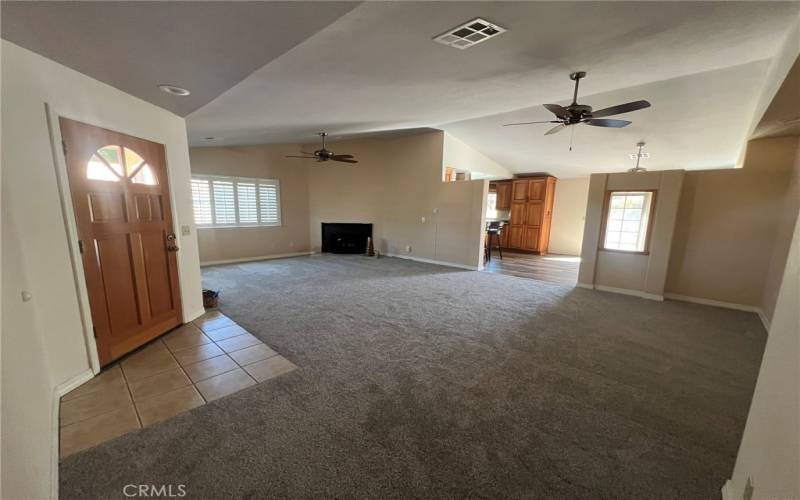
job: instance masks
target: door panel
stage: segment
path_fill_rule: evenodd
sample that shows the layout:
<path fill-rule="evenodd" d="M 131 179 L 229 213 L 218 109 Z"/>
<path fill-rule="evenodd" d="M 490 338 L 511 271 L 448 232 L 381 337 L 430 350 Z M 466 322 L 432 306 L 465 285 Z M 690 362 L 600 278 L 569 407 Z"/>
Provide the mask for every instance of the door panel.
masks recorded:
<path fill-rule="evenodd" d="M 507 182 L 501 182 L 496 184 L 497 199 L 496 206 L 497 210 L 506 210 L 510 209 L 511 199 L 511 183 Z"/>
<path fill-rule="evenodd" d="M 524 226 L 511 226 L 509 232 L 508 248 L 522 248 L 522 241 Z"/>
<path fill-rule="evenodd" d="M 543 215 L 544 207 L 543 203 L 539 202 L 529 202 L 525 204 L 526 210 L 525 209 L 526 216 L 526 224 L 532 226 L 540 226 L 542 219 Z"/>
<path fill-rule="evenodd" d="M 174 309 L 167 256 L 164 250 L 165 233 L 142 233 L 141 238 L 145 265 L 150 311 L 153 316 L 160 316 Z"/>
<path fill-rule="evenodd" d="M 133 259 L 129 237 L 126 233 L 99 238 L 95 240 L 96 249 L 99 265 L 102 271 L 102 291 L 105 295 L 112 332 L 125 332 L 139 326 L 139 305 L 136 293 Z"/>
<path fill-rule="evenodd" d="M 533 180 L 529 182 L 528 197 L 529 200 L 543 201 L 545 197 L 546 189 L 546 184 L 545 180 Z"/>
<path fill-rule="evenodd" d="M 526 201 L 528 194 L 528 180 L 514 180 L 512 183 L 512 201 Z"/>
<path fill-rule="evenodd" d="M 126 210 L 124 193 L 89 193 L 88 198 L 91 222 L 121 222 L 126 220 Z"/>
<path fill-rule="evenodd" d="M 512 202 L 510 218 L 511 224 L 516 225 L 521 225 L 525 224 L 526 216 L 525 203 L 517 202 L 513 203 Z"/>
<path fill-rule="evenodd" d="M 167 245 L 167 235 L 173 234 L 164 146 L 156 143 L 60 117 L 70 189 L 74 206 L 82 259 L 100 363 L 105 365 L 180 324 L 182 320 L 175 245 Z"/>
<path fill-rule="evenodd" d="M 526 226 L 524 232 L 522 245 L 523 249 L 535 251 L 538 250 L 539 234 L 539 227 Z"/>

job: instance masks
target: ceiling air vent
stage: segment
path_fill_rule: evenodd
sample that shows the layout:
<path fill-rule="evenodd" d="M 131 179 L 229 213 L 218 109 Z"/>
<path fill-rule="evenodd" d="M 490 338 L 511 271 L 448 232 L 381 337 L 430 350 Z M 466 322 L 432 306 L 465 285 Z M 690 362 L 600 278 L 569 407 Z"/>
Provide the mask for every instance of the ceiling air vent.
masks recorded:
<path fill-rule="evenodd" d="M 434 37 L 434 41 L 446 45 L 463 50 L 495 37 L 507 31 L 506 29 L 491 23 L 481 18 L 477 18 L 458 26 L 446 32 Z"/>

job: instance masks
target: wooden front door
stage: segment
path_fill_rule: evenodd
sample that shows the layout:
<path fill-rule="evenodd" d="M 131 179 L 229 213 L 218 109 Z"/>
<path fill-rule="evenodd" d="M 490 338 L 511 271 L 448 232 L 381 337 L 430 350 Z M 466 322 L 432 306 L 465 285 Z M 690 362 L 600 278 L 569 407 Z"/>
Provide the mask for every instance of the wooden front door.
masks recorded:
<path fill-rule="evenodd" d="M 173 226 L 164 145 L 67 119 L 60 118 L 70 188 L 75 214 L 81 253 L 100 363 L 105 365 L 180 324 L 182 320 L 176 253 L 177 249 Z"/>

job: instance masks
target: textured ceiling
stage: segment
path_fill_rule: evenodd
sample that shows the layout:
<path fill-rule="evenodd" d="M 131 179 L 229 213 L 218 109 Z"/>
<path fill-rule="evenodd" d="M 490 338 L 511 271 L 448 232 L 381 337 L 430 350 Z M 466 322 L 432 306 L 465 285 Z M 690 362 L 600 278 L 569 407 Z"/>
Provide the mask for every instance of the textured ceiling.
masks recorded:
<path fill-rule="evenodd" d="M 767 61 L 774 55 L 799 11 L 796 3 L 667 2 L 621 3 L 524 2 L 496 3 L 442 2 L 366 2 L 271 62 L 187 118 L 190 140 L 193 145 L 210 144 L 202 137 L 221 137 L 212 144 L 237 144 L 308 141 L 318 129 L 342 136 L 384 130 L 433 126 L 447 130 L 515 172 L 548 171 L 561 176 L 582 175 L 600 169 L 622 169 L 636 141 L 643 138 L 654 147 L 652 168 L 733 166 L 743 141 L 761 88 Z M 623 131 L 580 127 L 576 132 L 576 150 L 568 156 L 568 133 L 542 138 L 542 128 L 515 129 L 501 128 L 500 123 L 548 118 L 539 105 L 546 102 L 563 102 L 571 96 L 572 84 L 567 75 L 576 69 L 589 71 L 580 89 L 584 100 L 597 108 L 643 98 L 652 100 L 654 108 L 625 115 L 635 123 Z M 509 29 L 508 33 L 464 51 L 432 43 L 431 37 L 473 17 L 483 17 Z"/>
<path fill-rule="evenodd" d="M 549 113 L 541 106 L 444 125 L 443 129 L 470 144 L 514 172 L 546 171 L 561 177 L 572 177 L 595 173 L 622 171 L 634 166 L 628 155 L 636 151 L 636 142 L 646 141 L 645 151 L 651 154 L 650 158 L 642 161 L 642 166 L 654 170 L 681 168 L 692 169 L 731 167 L 735 165 L 741 147 L 745 142 L 747 132 L 769 62 L 764 60 L 732 67 L 581 97 L 578 101 L 600 109 L 617 104 L 645 98 L 651 102 L 652 107 L 617 117 L 634 122 L 621 130 L 580 125 L 549 136 L 542 135 L 553 126 L 546 124 L 503 128 L 501 124 L 549 119 Z M 573 150 L 569 151 L 570 135 L 573 131 Z"/>
<path fill-rule="evenodd" d="M 547 171 L 563 177 L 625 168 L 636 141 L 645 139 L 653 156 L 648 168 L 696 168 L 733 166 L 752 121 L 758 96 L 762 94 L 766 70 L 800 11 L 799 2 L 451 2 L 318 2 L 196 2 L 3 3 L 3 37 L 149 101 L 186 116 L 191 145 L 224 145 L 316 141 L 315 132 L 326 129 L 334 137 L 362 137 L 386 131 L 432 127 L 444 129 L 516 172 Z M 573 152 L 568 151 L 569 132 L 544 137 L 541 127 L 501 128 L 501 123 L 549 118 L 539 105 L 569 100 L 573 86 L 567 74 L 578 69 L 588 71 L 578 99 L 597 108 L 638 99 L 649 99 L 654 107 L 619 117 L 634 121 L 627 129 L 614 130 L 576 126 Z M 465 51 L 433 43 L 432 37 L 475 17 L 484 17 L 510 31 Z M 193 95 L 185 100 L 158 92 L 154 86 L 162 81 L 191 88 Z"/>
<path fill-rule="evenodd" d="M 254 71 L 299 43 L 356 6 L 359 2 L 322 2 L 311 4 L 300 2 L 184 2 L 90 1 L 86 2 L 4 1 L 0 5 L 0 19 L 3 38 L 145 100 L 181 115 L 185 115 L 207 103 Z M 177 85 L 191 90 L 191 96 L 180 98 L 163 93 L 156 86 L 163 83 Z"/>

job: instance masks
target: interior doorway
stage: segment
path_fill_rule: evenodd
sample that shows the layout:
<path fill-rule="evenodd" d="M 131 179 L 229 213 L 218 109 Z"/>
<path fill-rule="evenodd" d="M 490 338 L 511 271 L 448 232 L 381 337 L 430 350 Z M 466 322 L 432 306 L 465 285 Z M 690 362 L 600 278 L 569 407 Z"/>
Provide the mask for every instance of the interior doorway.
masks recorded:
<path fill-rule="evenodd" d="M 178 249 L 174 232 L 164 145 L 64 118 L 59 118 L 70 190 L 98 355 L 102 367 L 182 323 L 181 303 L 176 256 Z"/>

